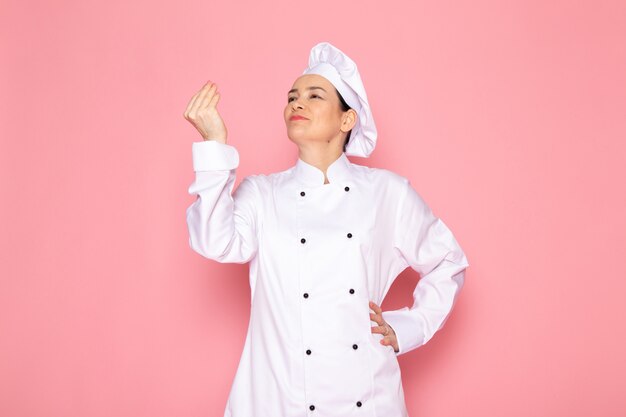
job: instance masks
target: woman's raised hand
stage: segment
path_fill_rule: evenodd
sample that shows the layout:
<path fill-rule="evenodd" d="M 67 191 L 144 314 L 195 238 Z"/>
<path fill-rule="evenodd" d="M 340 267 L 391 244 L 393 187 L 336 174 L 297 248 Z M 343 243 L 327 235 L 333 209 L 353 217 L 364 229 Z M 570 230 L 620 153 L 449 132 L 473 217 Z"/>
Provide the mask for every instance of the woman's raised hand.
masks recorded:
<path fill-rule="evenodd" d="M 220 95 L 217 91 L 217 84 L 210 81 L 208 81 L 191 99 L 185 111 L 184 116 L 200 133 L 205 140 L 215 140 L 225 144 L 227 139 L 227 130 L 223 120 L 219 114 L 216 107 L 219 101 Z"/>
<path fill-rule="evenodd" d="M 399 347 L 396 336 L 395 332 L 391 326 L 383 319 L 382 314 L 382 309 L 376 304 L 372 301 L 369 302 L 370 307 L 375 313 L 370 313 L 370 320 L 375 321 L 379 326 L 373 326 L 371 332 L 374 333 L 380 333 L 384 335 L 383 339 L 379 342 L 384 345 L 391 345 L 396 353 L 399 352 Z"/>

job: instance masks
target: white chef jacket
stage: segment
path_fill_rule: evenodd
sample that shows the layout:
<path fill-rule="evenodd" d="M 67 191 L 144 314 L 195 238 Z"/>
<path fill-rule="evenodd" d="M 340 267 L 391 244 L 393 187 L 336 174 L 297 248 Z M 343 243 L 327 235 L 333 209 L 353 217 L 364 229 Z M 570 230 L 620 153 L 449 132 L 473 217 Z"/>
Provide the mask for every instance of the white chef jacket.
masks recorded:
<path fill-rule="evenodd" d="M 212 140 L 192 143 L 195 178 L 187 192 L 198 197 L 186 210 L 190 248 L 207 258 L 222 263 L 250 263 L 251 313 L 244 347 L 226 405 L 224 417 L 408 417 L 397 356 L 425 344 L 445 322 L 464 281 L 464 270 L 470 265 L 454 236 L 442 220 L 436 217 L 406 178 L 385 169 L 352 164 L 344 153 L 327 168 L 327 185 L 322 171 L 298 158 L 294 166 L 281 172 L 246 176 L 232 193 L 240 157 L 235 147 Z M 414 306 L 381 313 L 396 333 L 399 351 L 379 343 L 384 335 L 371 332 L 369 300 L 380 305 L 396 277 L 409 266 L 422 276 L 413 292 Z"/>

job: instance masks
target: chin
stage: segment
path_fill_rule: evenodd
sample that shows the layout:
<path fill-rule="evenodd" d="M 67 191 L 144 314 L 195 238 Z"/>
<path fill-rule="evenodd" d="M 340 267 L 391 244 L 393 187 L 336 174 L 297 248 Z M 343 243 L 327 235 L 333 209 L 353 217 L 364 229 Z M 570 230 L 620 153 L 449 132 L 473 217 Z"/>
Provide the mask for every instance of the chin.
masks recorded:
<path fill-rule="evenodd" d="M 297 143 L 304 143 L 308 141 L 310 139 L 307 139 L 306 135 L 300 134 L 298 132 L 290 131 L 288 128 L 287 133 L 287 135 L 292 142 Z"/>

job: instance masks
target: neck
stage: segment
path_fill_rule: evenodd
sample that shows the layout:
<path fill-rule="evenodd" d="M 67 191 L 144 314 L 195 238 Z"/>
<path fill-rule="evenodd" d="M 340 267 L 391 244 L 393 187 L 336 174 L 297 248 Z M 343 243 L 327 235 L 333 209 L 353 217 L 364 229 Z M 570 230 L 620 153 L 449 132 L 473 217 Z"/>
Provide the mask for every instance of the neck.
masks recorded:
<path fill-rule="evenodd" d="M 324 183 L 327 184 L 329 183 L 327 176 L 327 168 L 343 154 L 343 148 L 331 147 L 319 145 L 320 146 L 303 146 L 299 147 L 299 158 L 305 162 L 316 167 L 324 173 L 325 179 Z"/>

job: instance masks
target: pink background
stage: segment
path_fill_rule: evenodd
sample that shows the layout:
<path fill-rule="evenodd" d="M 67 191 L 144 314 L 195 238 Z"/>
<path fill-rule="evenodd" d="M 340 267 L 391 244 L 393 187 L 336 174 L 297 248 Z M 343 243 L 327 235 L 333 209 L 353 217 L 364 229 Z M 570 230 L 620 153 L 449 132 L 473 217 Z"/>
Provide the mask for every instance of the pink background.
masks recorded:
<path fill-rule="evenodd" d="M 624 308 L 626 243 L 626 4 L 622 1 L 579 1 L 303 2 L 107 1 L 26 2 L 2 0 L 0 18 L 1 71 L 0 164 L 2 232 L 0 246 L 0 416 L 221 416 L 244 342 L 249 310 L 248 266 L 210 262 L 189 249 L 184 209 L 194 200 L 186 191 L 193 178 L 190 144 L 202 138 L 182 116 L 190 98 L 209 79 L 217 82 L 222 96 L 219 107 L 229 129 L 229 141 L 241 154 L 237 184 L 245 175 L 283 170 L 294 164 L 298 149 L 287 139 L 282 113 L 288 90 L 307 64 L 309 49 L 319 41 L 330 41 L 358 63 L 379 129 L 379 143 L 371 158 L 350 158 L 354 163 L 390 169 L 408 177 L 435 212 L 449 224 L 470 260 L 466 284 L 450 319 L 427 345 L 399 357 L 410 416 L 625 416 L 626 329 Z M 419 276 L 409 268 L 401 275 L 383 304 L 384 310 L 408 305 Z"/>

